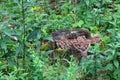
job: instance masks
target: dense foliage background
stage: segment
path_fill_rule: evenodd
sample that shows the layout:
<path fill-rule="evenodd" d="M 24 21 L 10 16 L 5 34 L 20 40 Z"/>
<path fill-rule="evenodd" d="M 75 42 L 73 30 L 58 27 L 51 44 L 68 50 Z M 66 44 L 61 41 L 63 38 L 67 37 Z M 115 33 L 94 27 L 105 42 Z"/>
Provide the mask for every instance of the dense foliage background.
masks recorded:
<path fill-rule="evenodd" d="M 120 24 L 120 0 L 26 0 L 1 0 L 0 3 L 0 59 L 0 80 L 94 80 L 120 80 Z M 88 29 L 91 33 L 92 35 L 99 34 L 101 39 L 102 39 L 102 45 L 98 45 L 90 47 L 89 52 L 94 53 L 92 54 L 87 56 L 87 59 L 78 61 L 75 60 L 73 56 L 71 56 L 71 60 L 70 61 L 66 59 L 60 59 L 58 58 L 56 63 L 52 65 L 50 63 L 49 57 L 48 55 L 54 50 L 49 50 L 43 49 L 42 51 L 42 41 L 45 40 L 52 41 L 51 34 L 53 32 L 58 30 L 73 29 L 82 29 Z M 69 66 L 64 66 L 61 61 L 68 62 Z"/>

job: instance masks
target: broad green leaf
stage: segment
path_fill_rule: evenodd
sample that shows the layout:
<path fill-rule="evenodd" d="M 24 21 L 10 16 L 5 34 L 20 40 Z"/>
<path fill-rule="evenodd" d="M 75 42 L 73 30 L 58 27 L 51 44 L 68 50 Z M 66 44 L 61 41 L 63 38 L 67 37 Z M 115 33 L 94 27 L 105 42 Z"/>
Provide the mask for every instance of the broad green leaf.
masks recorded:
<path fill-rule="evenodd" d="M 50 50 L 46 52 L 44 52 L 48 55 L 52 53 L 53 53 L 54 50 Z"/>
<path fill-rule="evenodd" d="M 6 52 L 7 48 L 7 47 L 6 43 L 2 42 L 1 43 L 1 48 L 5 50 Z"/>
<path fill-rule="evenodd" d="M 84 21 L 80 20 L 80 21 L 75 23 L 74 25 L 73 23 L 73 27 L 81 27 L 84 23 Z"/>
<path fill-rule="evenodd" d="M 35 30 L 30 33 L 27 38 L 27 40 L 33 40 L 41 37 L 40 33 L 41 35 L 41 33 L 39 29 L 37 30 Z"/>
<path fill-rule="evenodd" d="M 42 36 L 40 31 L 38 31 L 37 35 L 37 39 L 40 39 L 41 37 Z"/>
<path fill-rule="evenodd" d="M 108 54 L 108 57 L 106 59 L 108 62 L 112 60 L 113 60 L 114 56 L 110 54 L 109 56 Z"/>
<path fill-rule="evenodd" d="M 87 6 L 89 6 L 90 3 L 89 0 L 87 0 L 85 1 Z"/>
<path fill-rule="evenodd" d="M 113 62 L 116 68 L 118 69 L 119 67 L 119 61 L 118 60 L 114 60 Z"/>
<path fill-rule="evenodd" d="M 120 80 L 120 74 L 119 76 L 120 72 L 120 69 L 115 69 L 113 73 L 113 77 L 117 80 Z"/>
<path fill-rule="evenodd" d="M 84 23 L 85 22 L 81 20 L 76 24 L 79 26 L 83 25 Z"/>
<path fill-rule="evenodd" d="M 16 49 L 16 54 L 22 53 L 23 48 L 24 47 L 20 45 L 20 47 L 19 45 Z"/>
<path fill-rule="evenodd" d="M 95 27 L 91 27 L 91 30 L 94 32 L 98 32 L 98 30 L 99 30 L 97 26 L 93 26 Z"/>
<path fill-rule="evenodd" d="M 52 36 L 47 36 L 42 39 L 47 40 L 54 42 L 53 41 L 53 40 Z"/>
<path fill-rule="evenodd" d="M 6 29 L 2 32 L 8 36 L 11 36 L 12 34 L 12 32 L 10 30 Z"/>
<path fill-rule="evenodd" d="M 9 66 L 12 66 L 10 67 L 15 66 L 15 63 L 14 58 L 8 58 L 8 62 Z"/>
<path fill-rule="evenodd" d="M 112 71 L 113 70 L 113 66 L 110 62 L 109 65 L 108 63 L 106 67 L 105 65 L 105 69 L 108 70 Z"/>

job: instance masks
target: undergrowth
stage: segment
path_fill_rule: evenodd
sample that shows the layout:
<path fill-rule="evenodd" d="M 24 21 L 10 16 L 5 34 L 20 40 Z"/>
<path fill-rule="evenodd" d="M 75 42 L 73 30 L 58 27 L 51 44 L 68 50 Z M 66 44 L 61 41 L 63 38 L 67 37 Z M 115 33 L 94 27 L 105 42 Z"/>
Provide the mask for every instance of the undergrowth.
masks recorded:
<path fill-rule="evenodd" d="M 53 2 L 50 0 L 52 2 L 50 4 L 47 0 L 23 0 L 23 9 L 22 6 L 22 0 L 5 0 L 0 2 L 0 57 L 0 80 L 120 80 L 120 49 L 119 51 L 120 45 L 120 1 L 118 0 L 81 0 L 78 3 L 79 0 L 56 0 L 56 2 Z M 102 45 L 98 45 L 92 46 L 89 48 L 89 52 L 92 53 L 82 60 L 76 61 L 76 60 L 71 54 L 70 60 L 68 60 L 64 58 L 60 59 L 58 58 L 56 62 L 53 65 L 49 59 L 49 54 L 51 54 L 52 50 L 47 51 L 45 50 L 41 50 L 42 42 L 42 41 L 46 40 L 49 41 L 53 41 L 51 35 L 52 32 L 59 30 L 65 30 L 67 29 L 73 30 L 80 29 L 88 29 L 91 33 L 93 35 L 99 34 L 102 41 Z M 22 12 L 24 10 L 25 21 L 24 19 L 23 21 L 23 16 Z M 64 62 L 68 64 L 67 66 L 63 65 L 63 61 Z M 25 31 L 24 29 L 24 25 L 22 24 L 25 24 Z M 55 7 L 55 9 L 53 8 L 51 7 Z M 62 4 L 60 5 L 57 4 Z"/>

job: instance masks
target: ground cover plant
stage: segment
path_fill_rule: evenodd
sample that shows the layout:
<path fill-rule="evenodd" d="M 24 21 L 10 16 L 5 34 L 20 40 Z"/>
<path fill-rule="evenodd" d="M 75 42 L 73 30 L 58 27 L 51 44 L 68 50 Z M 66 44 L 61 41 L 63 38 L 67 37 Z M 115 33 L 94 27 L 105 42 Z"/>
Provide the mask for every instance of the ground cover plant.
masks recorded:
<path fill-rule="evenodd" d="M 0 80 L 120 80 L 120 74 L 119 76 L 120 70 L 120 28 L 120 0 L 0 0 L 0 7 Z M 89 49 L 90 54 L 84 59 L 77 60 L 71 55 L 69 55 L 70 59 L 69 60 L 64 57 L 60 58 L 61 57 L 56 57 L 56 61 L 52 64 L 49 56 L 55 49 L 48 49 L 47 43 L 53 41 L 52 37 L 52 33 L 59 30 L 68 30 L 66 29 L 73 30 L 84 29 L 89 30 L 92 36 L 99 35 L 102 42 L 101 46 L 98 44 L 94 46 L 90 46 Z M 61 55 L 65 52 L 61 50 L 56 50 L 56 54 Z M 67 62 L 67 66 L 63 64 Z"/>

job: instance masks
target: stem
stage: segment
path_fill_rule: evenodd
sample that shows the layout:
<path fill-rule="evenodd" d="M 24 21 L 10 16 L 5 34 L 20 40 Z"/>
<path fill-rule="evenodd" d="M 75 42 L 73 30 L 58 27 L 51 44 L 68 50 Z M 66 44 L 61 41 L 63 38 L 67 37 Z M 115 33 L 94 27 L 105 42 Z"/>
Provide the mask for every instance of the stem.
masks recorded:
<path fill-rule="evenodd" d="M 26 58 L 25 53 L 25 49 L 26 51 L 25 46 L 25 13 L 24 15 L 25 11 L 24 8 L 24 4 L 23 0 L 22 1 L 22 18 L 23 22 L 22 20 L 23 28 L 23 34 L 24 32 L 23 39 L 23 52 L 22 56 L 23 60 L 23 67 L 25 64 L 25 56 Z"/>
<path fill-rule="evenodd" d="M 96 68 L 97 62 L 96 60 L 97 56 L 96 58 L 96 53 L 95 51 L 94 58 L 94 71 L 95 69 L 94 74 L 94 80 L 97 80 L 97 66 Z"/>

